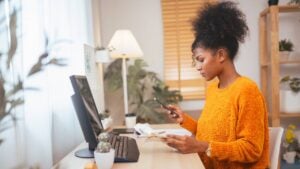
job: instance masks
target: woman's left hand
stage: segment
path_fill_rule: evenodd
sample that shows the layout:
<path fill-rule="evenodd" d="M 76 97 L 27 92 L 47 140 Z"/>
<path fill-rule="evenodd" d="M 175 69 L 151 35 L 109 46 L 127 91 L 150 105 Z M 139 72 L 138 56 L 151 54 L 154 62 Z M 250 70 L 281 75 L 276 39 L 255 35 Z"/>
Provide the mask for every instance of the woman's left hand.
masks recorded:
<path fill-rule="evenodd" d="M 208 146 L 208 142 L 201 141 L 197 141 L 194 137 L 188 136 L 171 135 L 167 135 L 167 137 L 163 139 L 162 139 L 167 145 L 176 149 L 180 152 L 185 154 L 188 153 L 195 153 L 204 152 L 207 150 Z"/>

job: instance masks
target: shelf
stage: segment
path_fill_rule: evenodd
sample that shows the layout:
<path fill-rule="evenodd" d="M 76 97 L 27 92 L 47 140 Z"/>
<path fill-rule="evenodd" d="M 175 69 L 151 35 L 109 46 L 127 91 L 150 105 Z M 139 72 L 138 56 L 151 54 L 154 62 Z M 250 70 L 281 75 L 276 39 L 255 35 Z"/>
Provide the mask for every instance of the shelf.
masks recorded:
<path fill-rule="evenodd" d="M 279 63 L 280 65 L 291 64 L 300 64 L 300 60 L 291 60 L 289 61 L 280 61 Z M 271 64 L 269 63 L 264 63 L 259 66 L 263 67 L 267 67 Z"/>
<path fill-rule="evenodd" d="M 300 64 L 300 60 L 292 60 L 290 61 L 280 61 L 280 64 Z"/>
<path fill-rule="evenodd" d="M 298 113 L 286 113 L 282 112 L 281 114 L 280 112 L 280 117 L 300 117 L 300 112 Z"/>
<path fill-rule="evenodd" d="M 300 5 L 285 5 L 283 6 L 278 6 L 279 12 L 283 13 L 294 12 L 300 12 Z M 260 16 L 263 16 L 268 14 L 269 12 L 270 14 L 270 7 L 267 8 L 260 13 Z"/>
<path fill-rule="evenodd" d="M 259 44 L 260 52 L 259 50 L 260 60 L 260 72 L 261 86 L 262 92 L 265 97 L 269 99 L 267 103 L 272 112 L 270 115 L 271 119 L 271 126 L 280 126 L 281 118 L 300 118 L 300 111 L 296 113 L 292 113 L 280 112 L 280 83 L 281 68 L 290 67 L 296 68 L 300 67 L 300 61 L 299 57 L 290 58 L 294 60 L 282 61 L 281 62 L 282 58 L 280 56 L 279 48 L 278 44 L 279 40 L 279 24 L 280 18 L 279 16 L 281 13 L 296 12 L 298 15 L 300 11 L 300 5 L 287 5 L 283 6 L 271 6 L 261 11 L 259 19 Z M 294 35 L 297 36 L 297 34 Z"/>

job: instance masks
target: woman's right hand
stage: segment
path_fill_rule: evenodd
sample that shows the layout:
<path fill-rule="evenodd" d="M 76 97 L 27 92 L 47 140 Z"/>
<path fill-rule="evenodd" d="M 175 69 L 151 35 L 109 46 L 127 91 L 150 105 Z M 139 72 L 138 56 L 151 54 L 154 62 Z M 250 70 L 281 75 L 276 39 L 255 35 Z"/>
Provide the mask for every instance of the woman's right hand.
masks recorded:
<path fill-rule="evenodd" d="M 180 108 L 174 105 L 168 105 L 167 108 L 168 114 L 170 119 L 171 119 L 180 124 L 182 123 L 184 119 L 183 114 L 184 114 Z"/>

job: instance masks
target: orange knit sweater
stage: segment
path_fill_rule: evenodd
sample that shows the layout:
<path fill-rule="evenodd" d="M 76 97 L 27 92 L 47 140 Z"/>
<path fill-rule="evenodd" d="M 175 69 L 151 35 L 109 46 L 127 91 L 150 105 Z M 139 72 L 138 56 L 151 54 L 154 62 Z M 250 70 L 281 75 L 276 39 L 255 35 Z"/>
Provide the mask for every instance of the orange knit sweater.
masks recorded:
<path fill-rule="evenodd" d="M 182 126 L 195 134 L 197 140 L 208 141 L 211 148 L 211 156 L 209 157 L 204 153 L 199 153 L 199 155 L 204 164 L 207 169 L 264 169 L 269 167 L 269 138 L 267 113 L 265 103 L 262 95 L 255 83 L 246 77 L 240 77 L 227 87 L 223 89 L 218 89 L 218 83 L 213 83 L 208 87 L 205 106 L 200 117 L 197 122 L 189 116 L 185 114 Z"/>

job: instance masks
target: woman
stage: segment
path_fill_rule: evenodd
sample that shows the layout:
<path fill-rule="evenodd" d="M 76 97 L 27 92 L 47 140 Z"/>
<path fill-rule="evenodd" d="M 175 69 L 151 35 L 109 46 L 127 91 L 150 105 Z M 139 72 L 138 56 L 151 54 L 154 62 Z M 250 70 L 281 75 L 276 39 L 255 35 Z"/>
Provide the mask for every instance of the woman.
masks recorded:
<path fill-rule="evenodd" d="M 269 167 L 269 142 L 267 112 L 264 99 L 256 84 L 248 78 L 240 75 L 236 70 L 233 62 L 238 50 L 239 42 L 243 42 L 248 30 L 246 23 L 244 14 L 237 8 L 235 3 L 231 2 L 222 2 L 212 5 L 208 5 L 199 12 L 198 16 L 193 24 L 195 32 L 195 39 L 192 45 L 193 58 L 197 69 L 200 73 L 207 81 L 218 78 L 218 82 L 212 83 L 207 90 L 206 101 L 201 115 L 197 122 L 187 115 L 179 108 L 173 105 L 168 106 L 169 110 L 175 111 L 179 117 L 172 117 L 183 127 L 194 133 L 195 137 L 170 135 L 164 140 L 168 145 L 183 153 L 198 153 L 202 161 L 206 168 L 210 169 L 214 168 L 219 169 L 225 168 L 238 169 L 264 169 Z"/>

